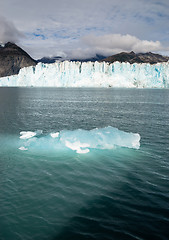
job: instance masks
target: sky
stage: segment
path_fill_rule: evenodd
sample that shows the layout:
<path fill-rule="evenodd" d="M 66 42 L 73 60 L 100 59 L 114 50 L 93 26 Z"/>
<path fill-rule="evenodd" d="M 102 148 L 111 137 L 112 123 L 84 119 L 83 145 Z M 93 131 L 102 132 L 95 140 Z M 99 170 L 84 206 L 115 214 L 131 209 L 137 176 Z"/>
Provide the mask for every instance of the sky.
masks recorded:
<path fill-rule="evenodd" d="M 46 57 L 60 56 L 66 58 L 87 58 L 100 54 L 105 56 L 109 56 L 123 51 L 128 52 L 132 51 L 137 52 L 149 52 L 160 53 L 164 55 L 169 55 L 169 0 L 78 0 L 0 0 L 0 43 L 5 43 L 9 41 L 16 43 L 30 54 L 35 59 Z"/>

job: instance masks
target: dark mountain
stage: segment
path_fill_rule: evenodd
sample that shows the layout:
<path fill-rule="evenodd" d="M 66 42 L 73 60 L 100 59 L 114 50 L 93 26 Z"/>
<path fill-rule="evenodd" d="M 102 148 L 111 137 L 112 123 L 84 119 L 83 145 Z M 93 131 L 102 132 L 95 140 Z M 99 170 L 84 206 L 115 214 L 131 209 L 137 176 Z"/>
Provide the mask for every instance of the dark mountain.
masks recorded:
<path fill-rule="evenodd" d="M 91 61 L 92 62 L 96 61 L 100 61 L 106 58 L 105 57 L 105 56 L 98 54 L 96 54 L 96 55 L 90 58 L 82 59 L 77 59 L 79 58 L 75 59 L 71 59 L 71 61 L 87 62 Z"/>
<path fill-rule="evenodd" d="M 18 74 L 20 69 L 24 67 L 33 66 L 37 64 L 37 62 L 33 59 L 22 49 L 15 44 L 10 42 L 9 42 L 4 45 L 5 46 L 0 46 L 0 77 L 8 76 L 16 74 Z"/>
<path fill-rule="evenodd" d="M 147 53 L 139 53 L 137 54 L 132 51 L 133 52 L 122 52 L 118 54 L 113 55 L 102 60 L 103 61 L 109 62 L 112 63 L 116 61 L 123 62 L 128 62 L 132 64 L 135 63 L 147 63 L 154 64 L 160 62 L 165 62 L 169 61 L 169 57 L 163 56 L 162 55 L 149 52 Z"/>
<path fill-rule="evenodd" d="M 71 61 L 87 62 L 91 61 L 92 62 L 96 61 L 100 61 L 105 58 L 105 56 L 97 54 L 96 55 L 90 58 L 83 59 L 79 58 L 73 58 L 71 59 L 63 58 L 59 56 L 53 57 L 49 58 L 51 57 L 44 57 L 40 59 L 36 60 L 39 62 L 46 63 L 53 63 L 57 60 L 62 61 L 66 60 Z"/>
<path fill-rule="evenodd" d="M 37 60 L 37 62 L 47 63 L 48 64 L 53 63 L 58 60 L 62 61 L 62 57 L 58 56 L 54 57 L 50 57 L 52 58 L 48 57 L 44 57 L 40 59 Z"/>

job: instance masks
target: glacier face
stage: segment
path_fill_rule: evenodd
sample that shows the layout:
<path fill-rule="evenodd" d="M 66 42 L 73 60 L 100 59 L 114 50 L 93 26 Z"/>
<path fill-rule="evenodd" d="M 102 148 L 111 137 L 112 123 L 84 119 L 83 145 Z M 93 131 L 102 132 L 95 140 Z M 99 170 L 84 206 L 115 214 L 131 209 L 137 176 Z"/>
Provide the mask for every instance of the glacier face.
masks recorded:
<path fill-rule="evenodd" d="M 18 75 L 16 75 L 0 78 L 0 86 L 24 86 L 47 87 L 113 87 L 136 88 L 169 88 L 169 62 L 165 63 L 159 63 L 152 65 L 144 63 L 142 64 L 135 64 L 115 62 L 111 64 L 104 62 L 98 63 L 100 62 L 77 62 L 66 61 L 62 62 L 56 62 L 52 64 L 47 64 L 39 63 L 35 66 L 24 68 L 21 69 Z"/>

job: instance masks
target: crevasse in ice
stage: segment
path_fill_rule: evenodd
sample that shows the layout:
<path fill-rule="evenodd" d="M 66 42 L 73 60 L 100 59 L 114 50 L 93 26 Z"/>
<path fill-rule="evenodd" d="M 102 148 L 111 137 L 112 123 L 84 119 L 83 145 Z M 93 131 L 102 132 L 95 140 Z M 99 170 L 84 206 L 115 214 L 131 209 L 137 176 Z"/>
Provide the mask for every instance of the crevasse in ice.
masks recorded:
<path fill-rule="evenodd" d="M 111 64 L 104 62 L 98 63 L 100 62 L 77 62 L 66 61 L 62 62 L 56 62 L 52 64 L 47 64 L 39 63 L 34 67 L 29 67 L 21 69 L 18 75 L 0 78 L 0 86 L 33 86 L 56 87 L 113 87 L 136 88 L 134 87 L 143 88 L 169 88 L 169 62 L 163 63 L 158 63 L 153 65 L 142 63 L 144 64 L 138 64 L 122 63 L 116 62 Z"/>

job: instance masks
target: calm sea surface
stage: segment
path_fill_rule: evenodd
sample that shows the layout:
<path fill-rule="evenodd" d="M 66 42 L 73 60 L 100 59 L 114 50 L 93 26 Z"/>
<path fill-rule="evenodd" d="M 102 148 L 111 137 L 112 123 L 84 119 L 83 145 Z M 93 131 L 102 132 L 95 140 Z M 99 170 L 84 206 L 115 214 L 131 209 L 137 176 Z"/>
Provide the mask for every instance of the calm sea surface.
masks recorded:
<path fill-rule="evenodd" d="M 169 235 L 169 90 L 147 89 L 93 89 L 39 88 L 0 88 L 0 240 L 67 240 L 96 239 L 130 240 L 134 239 L 145 240 L 167 240 Z M 141 139 L 141 145 L 139 150 L 119 147 L 112 149 L 91 149 L 89 153 L 79 154 L 72 150 L 60 149 L 50 150 L 48 141 L 42 141 L 39 150 L 32 152 L 20 150 L 20 131 L 30 131 L 43 130 L 44 136 L 48 137 L 50 133 L 65 130 L 104 128 L 110 125 L 126 132 L 140 133 Z"/>

